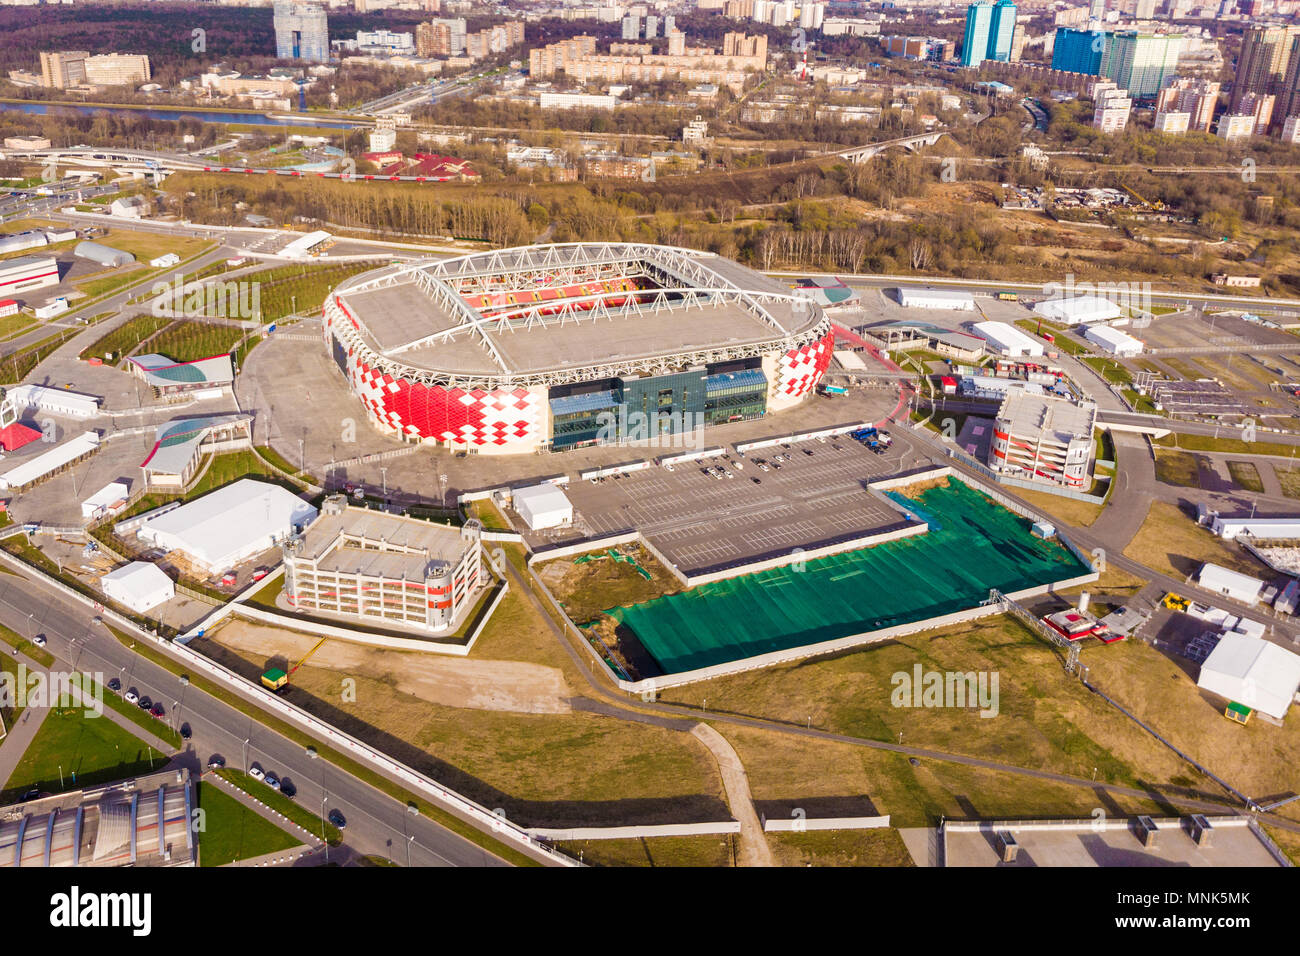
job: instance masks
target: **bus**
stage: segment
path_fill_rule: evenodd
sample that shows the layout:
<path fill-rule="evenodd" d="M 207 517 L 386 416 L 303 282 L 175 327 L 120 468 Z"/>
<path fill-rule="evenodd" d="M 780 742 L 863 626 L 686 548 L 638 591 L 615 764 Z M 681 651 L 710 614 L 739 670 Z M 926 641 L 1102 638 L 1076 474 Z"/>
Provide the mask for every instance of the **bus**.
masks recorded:
<path fill-rule="evenodd" d="M 841 386 L 832 385 L 826 384 L 828 385 L 821 385 L 820 390 L 824 395 L 839 396 L 847 394 L 847 389 Z"/>
<path fill-rule="evenodd" d="M 996 294 L 997 300 L 1016 302 L 1019 297 L 1017 292 L 1001 291 Z"/>

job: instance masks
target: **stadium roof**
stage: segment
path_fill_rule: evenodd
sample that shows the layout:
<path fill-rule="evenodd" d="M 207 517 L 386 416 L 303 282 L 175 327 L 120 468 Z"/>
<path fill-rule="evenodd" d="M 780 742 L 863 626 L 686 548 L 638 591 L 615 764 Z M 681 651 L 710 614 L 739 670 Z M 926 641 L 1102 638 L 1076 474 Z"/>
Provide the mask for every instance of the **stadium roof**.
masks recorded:
<path fill-rule="evenodd" d="M 792 349 L 827 335 L 830 326 L 820 306 L 782 283 L 710 253 L 649 244 L 619 243 L 573 243 L 515 248 L 388 267 L 347 280 L 334 290 L 334 298 L 348 318 L 334 324 L 349 347 L 360 347 L 370 365 L 399 376 L 470 386 L 555 384 L 761 355 L 779 346 Z M 638 279 L 640 289 L 619 282 Z"/>
<path fill-rule="evenodd" d="M 194 829 L 190 825 L 192 803 L 189 771 L 181 768 L 86 790 L 79 790 L 0 808 L 0 868 L 151 866 L 193 866 L 195 861 Z"/>

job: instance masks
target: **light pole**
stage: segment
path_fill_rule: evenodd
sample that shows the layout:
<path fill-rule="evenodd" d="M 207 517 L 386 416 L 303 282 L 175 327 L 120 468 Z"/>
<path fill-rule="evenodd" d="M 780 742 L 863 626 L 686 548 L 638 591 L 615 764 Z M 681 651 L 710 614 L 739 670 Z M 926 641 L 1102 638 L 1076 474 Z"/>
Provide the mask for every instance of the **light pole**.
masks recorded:
<path fill-rule="evenodd" d="M 325 859 L 328 863 L 329 842 L 326 837 L 325 824 L 326 826 L 325 810 L 328 794 L 323 791 L 321 802 L 321 828 L 322 840 L 325 845 Z"/>
<path fill-rule="evenodd" d="M 386 483 L 386 478 L 387 466 L 381 466 L 382 485 L 383 491 L 382 490 L 383 499 L 386 509 L 388 502 Z"/>
<path fill-rule="evenodd" d="M 251 738 L 246 738 L 243 743 L 243 769 L 246 774 L 248 771 L 248 746 Z"/>
<path fill-rule="evenodd" d="M 411 846 L 415 838 L 414 833 L 408 837 L 407 846 L 407 867 L 411 868 Z"/>

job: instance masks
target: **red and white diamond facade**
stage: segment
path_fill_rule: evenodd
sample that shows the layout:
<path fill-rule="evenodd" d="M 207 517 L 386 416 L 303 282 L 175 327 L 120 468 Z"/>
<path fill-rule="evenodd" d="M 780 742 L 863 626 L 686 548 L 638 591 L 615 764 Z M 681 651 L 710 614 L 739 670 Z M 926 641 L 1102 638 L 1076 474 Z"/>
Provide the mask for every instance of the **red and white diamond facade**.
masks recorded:
<path fill-rule="evenodd" d="M 760 364 L 768 381 L 767 409 L 775 412 L 797 403 L 811 393 L 832 359 L 833 333 L 820 306 L 772 279 L 720 257 L 692 250 L 632 243 L 577 243 L 517 248 L 383 268 L 351 278 L 332 290 L 323 307 L 324 337 L 337 365 L 375 426 L 404 440 L 489 453 L 523 453 L 547 447 L 551 434 L 550 399 L 556 388 L 570 392 L 618 378 L 661 375 L 693 367 L 726 367 L 728 363 Z"/>

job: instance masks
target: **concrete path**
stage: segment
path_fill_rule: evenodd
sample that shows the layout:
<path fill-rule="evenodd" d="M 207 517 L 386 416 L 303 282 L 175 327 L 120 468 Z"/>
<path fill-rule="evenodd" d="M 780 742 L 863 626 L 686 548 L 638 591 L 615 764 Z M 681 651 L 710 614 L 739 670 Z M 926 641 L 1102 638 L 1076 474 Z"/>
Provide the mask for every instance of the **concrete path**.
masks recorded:
<path fill-rule="evenodd" d="M 712 727 L 701 723 L 694 726 L 690 732 L 709 749 L 717 761 L 732 814 L 741 824 L 738 860 L 740 866 L 776 866 L 754 807 L 743 763 L 730 743 Z"/>
<path fill-rule="evenodd" d="M 25 708 L 0 744 L 0 788 L 6 786 L 49 712 L 48 708 L 40 707 Z"/>

